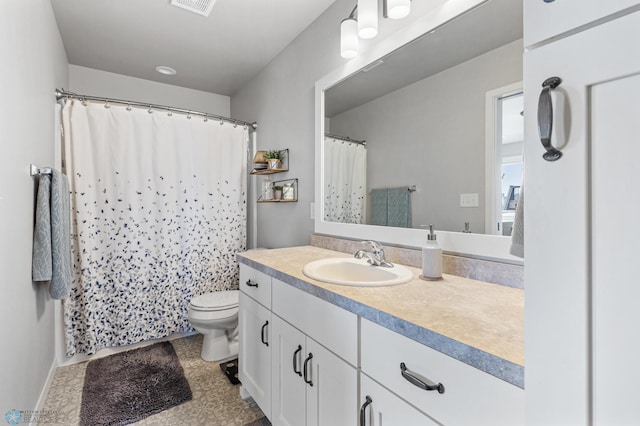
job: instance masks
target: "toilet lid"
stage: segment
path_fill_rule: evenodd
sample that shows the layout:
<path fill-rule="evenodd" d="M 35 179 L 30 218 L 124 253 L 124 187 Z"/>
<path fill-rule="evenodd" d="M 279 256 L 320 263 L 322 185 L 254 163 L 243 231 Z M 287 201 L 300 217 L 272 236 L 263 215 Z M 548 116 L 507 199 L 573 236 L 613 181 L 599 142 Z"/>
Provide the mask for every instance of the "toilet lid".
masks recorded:
<path fill-rule="evenodd" d="M 230 291 L 223 291 L 206 293 L 194 298 L 189 302 L 191 306 L 196 309 L 213 311 L 214 310 L 222 310 L 230 308 L 237 307 L 239 302 L 239 290 L 232 290 Z"/>

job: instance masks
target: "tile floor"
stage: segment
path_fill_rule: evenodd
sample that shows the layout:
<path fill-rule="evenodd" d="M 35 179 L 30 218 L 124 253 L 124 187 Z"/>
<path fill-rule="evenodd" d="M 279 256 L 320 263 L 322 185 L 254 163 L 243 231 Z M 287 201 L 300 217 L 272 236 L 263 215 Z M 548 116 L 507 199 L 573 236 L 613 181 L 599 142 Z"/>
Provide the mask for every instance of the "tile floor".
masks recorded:
<path fill-rule="evenodd" d="M 191 401 L 149 417 L 134 424 L 139 425 L 185 426 L 241 426 L 260 418 L 264 415 L 252 399 L 243 402 L 239 395 L 239 387 L 231 384 L 221 370 L 218 363 L 203 361 L 200 356 L 202 336 L 198 334 L 171 341 L 179 358 L 192 391 L 193 397 Z M 88 362 L 58 368 L 56 372 L 44 405 L 43 410 L 51 414 L 47 419 L 47 424 L 78 425 L 85 371 Z"/>

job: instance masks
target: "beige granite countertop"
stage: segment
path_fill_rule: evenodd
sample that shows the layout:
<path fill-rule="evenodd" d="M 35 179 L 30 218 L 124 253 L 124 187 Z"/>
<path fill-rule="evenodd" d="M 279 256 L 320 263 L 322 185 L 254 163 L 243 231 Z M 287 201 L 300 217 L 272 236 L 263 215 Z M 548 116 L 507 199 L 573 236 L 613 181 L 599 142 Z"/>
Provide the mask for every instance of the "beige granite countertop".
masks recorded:
<path fill-rule="evenodd" d="M 349 257 L 343 253 L 311 246 L 252 251 L 238 254 L 242 257 L 378 310 L 518 365 L 524 367 L 524 295 L 523 290 L 445 274 L 443 280 L 430 282 L 419 279 L 420 269 L 409 267 L 414 273 L 414 279 L 406 284 L 376 288 L 356 287 L 328 284 L 306 277 L 302 272 L 303 266 L 310 261 L 332 257 Z"/>

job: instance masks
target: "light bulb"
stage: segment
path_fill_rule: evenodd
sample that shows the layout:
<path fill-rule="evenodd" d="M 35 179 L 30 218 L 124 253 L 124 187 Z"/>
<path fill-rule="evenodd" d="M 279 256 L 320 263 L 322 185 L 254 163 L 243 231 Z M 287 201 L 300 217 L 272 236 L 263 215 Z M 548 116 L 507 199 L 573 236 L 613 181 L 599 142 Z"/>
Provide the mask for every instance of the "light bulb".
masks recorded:
<path fill-rule="evenodd" d="M 348 59 L 357 56 L 358 52 L 359 39 L 358 38 L 358 26 L 357 21 L 353 18 L 347 18 L 342 21 L 341 26 L 341 36 L 340 40 L 341 56 Z"/>
<path fill-rule="evenodd" d="M 387 5 L 386 13 L 388 18 L 395 19 L 401 19 L 409 15 L 411 6 L 411 0 L 386 0 L 386 7 Z"/>
<path fill-rule="evenodd" d="M 358 18 L 358 33 L 361 38 L 368 39 L 375 37 L 378 32 L 378 4 L 377 0 L 358 0 L 357 4 Z"/>

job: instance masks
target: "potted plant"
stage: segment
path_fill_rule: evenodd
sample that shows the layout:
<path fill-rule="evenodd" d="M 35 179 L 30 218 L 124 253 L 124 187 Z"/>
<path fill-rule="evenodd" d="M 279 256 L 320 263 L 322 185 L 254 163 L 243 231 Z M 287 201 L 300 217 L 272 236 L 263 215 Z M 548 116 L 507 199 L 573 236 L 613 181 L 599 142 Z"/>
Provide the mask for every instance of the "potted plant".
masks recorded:
<path fill-rule="evenodd" d="M 284 187 L 275 185 L 274 187 L 273 185 L 274 195 L 274 199 L 276 200 L 280 200 L 282 197 L 282 192 L 283 188 Z"/>
<path fill-rule="evenodd" d="M 283 158 L 283 154 L 282 151 L 278 150 L 270 150 L 270 151 L 265 152 L 264 157 L 267 161 L 269 170 L 270 169 L 277 169 L 281 166 L 281 162 Z"/>

